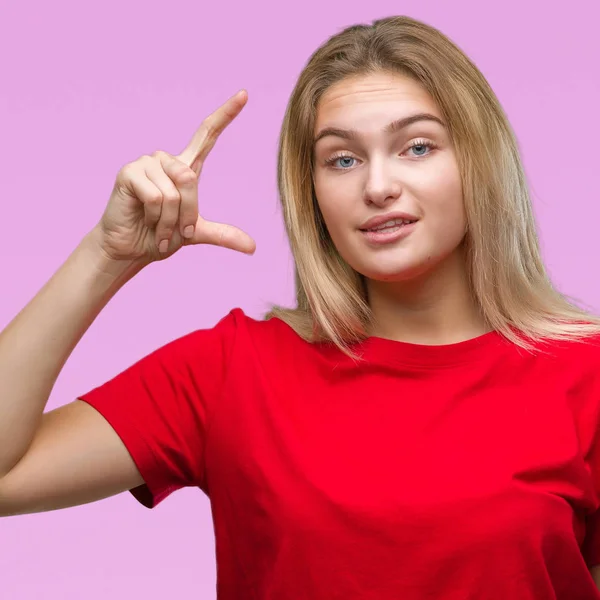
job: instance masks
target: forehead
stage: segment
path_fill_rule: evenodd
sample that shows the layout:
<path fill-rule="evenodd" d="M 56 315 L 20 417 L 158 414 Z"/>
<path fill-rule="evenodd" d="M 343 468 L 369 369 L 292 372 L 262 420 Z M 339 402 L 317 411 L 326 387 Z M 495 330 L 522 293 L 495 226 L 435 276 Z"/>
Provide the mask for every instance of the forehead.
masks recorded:
<path fill-rule="evenodd" d="M 371 122 L 374 117 L 389 121 L 389 117 L 400 118 L 412 112 L 427 112 L 442 118 L 441 113 L 434 100 L 420 84 L 407 76 L 389 73 L 379 73 L 348 78 L 336 83 L 325 92 L 318 103 L 315 126 L 316 130 L 323 126 L 344 125 L 360 126 L 362 120 Z"/>

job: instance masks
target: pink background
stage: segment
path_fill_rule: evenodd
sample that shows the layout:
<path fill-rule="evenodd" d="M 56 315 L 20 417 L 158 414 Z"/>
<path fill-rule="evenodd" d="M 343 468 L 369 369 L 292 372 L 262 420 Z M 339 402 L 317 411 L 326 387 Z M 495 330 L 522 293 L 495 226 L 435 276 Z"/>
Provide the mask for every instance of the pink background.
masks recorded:
<path fill-rule="evenodd" d="M 506 0 L 495 5 L 477 0 L 447 2 L 349 1 L 256 2 L 116 1 L 97 2 L 0 0 L 0 199 L 0 327 L 4 327 L 57 268 L 99 217 L 120 166 L 158 148 L 177 154 L 205 116 L 241 87 L 249 90 L 249 103 L 237 121 L 224 133 L 204 168 L 200 190 L 204 216 L 237 224 L 255 236 L 258 248 L 254 258 L 211 247 L 188 248 L 168 261 L 150 267 L 122 290 L 97 320 L 74 353 L 54 388 L 48 407 L 53 408 L 109 378 L 156 347 L 195 328 L 211 325 L 236 305 L 255 317 L 271 302 L 293 302 L 292 265 L 278 206 L 275 176 L 277 138 L 286 103 L 297 76 L 314 48 L 346 25 L 400 13 L 421 19 L 443 30 L 470 55 L 494 87 L 518 135 L 532 191 L 547 265 L 559 288 L 592 307 L 600 307 L 599 165 L 600 149 L 599 4 L 595 1 L 550 4 L 544 1 Z M 85 600 L 215 598 L 214 542 L 208 501 L 198 490 L 186 489 L 175 494 L 152 512 L 140 506 L 128 494 L 65 511 L 0 520 L 0 598 L 8 600 Z"/>

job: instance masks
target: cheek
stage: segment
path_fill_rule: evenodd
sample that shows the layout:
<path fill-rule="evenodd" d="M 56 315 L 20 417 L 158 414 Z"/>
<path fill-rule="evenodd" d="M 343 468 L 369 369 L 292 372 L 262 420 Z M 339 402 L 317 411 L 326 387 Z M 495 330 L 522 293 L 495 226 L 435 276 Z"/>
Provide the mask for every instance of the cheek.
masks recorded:
<path fill-rule="evenodd" d="M 440 235 L 444 238 L 453 238 L 463 235 L 466 227 L 466 215 L 460 177 L 457 169 L 448 168 L 440 171 L 439 176 L 431 182 L 424 194 L 423 208 L 425 216 L 425 220 L 429 222 L 436 235 Z"/>
<path fill-rule="evenodd" d="M 350 215 L 356 201 L 352 199 L 352 194 L 346 194 L 342 185 L 335 185 L 330 182 L 325 183 L 315 180 L 315 193 L 317 198 L 317 202 L 328 230 L 334 242 L 339 242 L 343 231 L 347 231 L 350 223 Z"/>

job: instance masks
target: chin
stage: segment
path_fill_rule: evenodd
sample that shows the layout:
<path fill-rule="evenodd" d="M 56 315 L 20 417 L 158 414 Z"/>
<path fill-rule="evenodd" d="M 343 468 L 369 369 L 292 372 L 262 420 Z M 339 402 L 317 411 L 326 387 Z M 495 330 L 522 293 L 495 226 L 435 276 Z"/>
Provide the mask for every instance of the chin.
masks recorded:
<path fill-rule="evenodd" d="M 464 258 L 462 252 L 462 238 L 452 244 L 453 240 L 446 240 L 446 244 L 428 244 L 419 248 L 415 247 L 389 248 L 376 251 L 362 247 L 345 247 L 346 252 L 341 252 L 342 256 L 353 269 L 368 280 L 380 282 L 408 282 L 424 278 L 438 270 L 443 266 L 464 265 Z"/>
<path fill-rule="evenodd" d="M 419 278 L 435 267 L 432 261 L 422 261 L 411 263 L 395 261 L 388 264 L 357 265 L 354 269 L 366 278 L 374 281 L 385 282 L 405 282 Z"/>

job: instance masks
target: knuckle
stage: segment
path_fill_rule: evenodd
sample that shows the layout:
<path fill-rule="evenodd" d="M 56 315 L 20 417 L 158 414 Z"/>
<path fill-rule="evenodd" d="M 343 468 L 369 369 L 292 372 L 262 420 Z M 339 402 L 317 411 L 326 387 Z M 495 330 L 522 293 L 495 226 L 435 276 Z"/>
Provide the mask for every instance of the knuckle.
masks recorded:
<path fill-rule="evenodd" d="M 145 199 L 145 202 L 151 206 L 158 206 L 162 204 L 163 200 L 163 196 L 161 192 L 157 190 L 156 192 L 149 192 Z"/>
<path fill-rule="evenodd" d="M 157 150 L 152 153 L 151 157 L 155 159 L 168 159 L 166 160 L 173 158 L 166 152 L 161 150 Z"/>
<path fill-rule="evenodd" d="M 173 173 L 173 178 L 176 184 L 181 185 L 191 185 L 197 183 L 197 177 L 195 172 L 184 165 L 183 167 L 179 169 Z"/>
<path fill-rule="evenodd" d="M 164 194 L 163 198 L 165 203 L 170 205 L 179 203 L 181 199 L 180 196 L 176 189 L 168 192 Z"/>
<path fill-rule="evenodd" d="M 124 165 L 119 172 L 119 178 L 124 180 L 128 180 L 132 179 L 136 171 L 136 167 L 135 163 L 129 163 Z"/>

